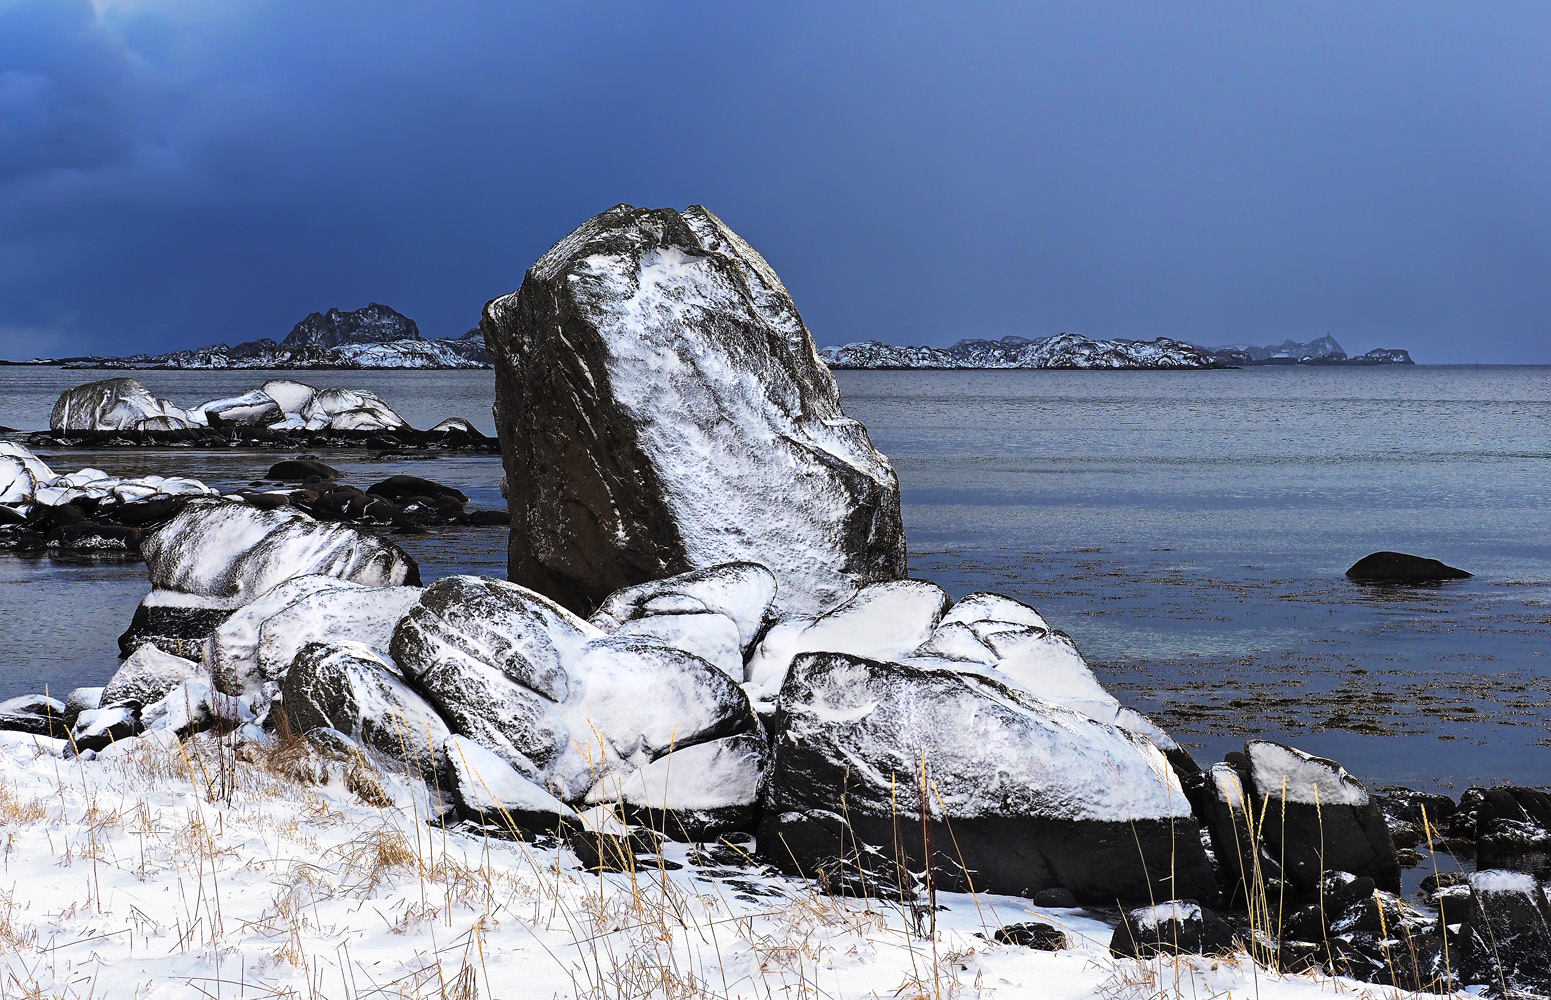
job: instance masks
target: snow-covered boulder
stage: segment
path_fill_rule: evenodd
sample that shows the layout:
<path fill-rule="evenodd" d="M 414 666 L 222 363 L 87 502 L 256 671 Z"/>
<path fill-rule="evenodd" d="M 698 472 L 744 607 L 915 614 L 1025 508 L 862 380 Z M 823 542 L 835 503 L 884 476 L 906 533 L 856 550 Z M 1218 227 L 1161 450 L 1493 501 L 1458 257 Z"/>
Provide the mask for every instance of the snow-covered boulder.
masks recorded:
<path fill-rule="evenodd" d="M 334 430 L 351 431 L 373 431 L 407 427 L 407 422 L 375 394 L 367 391 L 338 388 L 329 388 L 317 391 L 300 412 L 300 417 L 309 422 L 321 418 L 327 418 L 329 427 Z"/>
<path fill-rule="evenodd" d="M 169 401 L 156 396 L 137 380 L 125 377 L 89 383 L 66 390 L 56 401 L 50 415 L 50 428 L 55 431 L 139 430 L 144 422 L 170 418 L 188 427 L 189 414 Z"/>
<path fill-rule="evenodd" d="M 451 732 L 438 713 L 406 683 L 397 667 L 384 655 L 362 643 L 345 641 L 317 641 L 304 645 L 288 668 L 281 686 L 281 707 L 293 732 L 304 733 L 320 726 L 344 732 L 358 743 L 399 761 L 429 780 L 434 774 L 446 774 L 438 751 Z"/>
<path fill-rule="evenodd" d="M 25 695 L 0 701 L 0 730 L 21 732 L 33 735 L 62 738 L 68 730 L 68 706 L 55 699 L 42 695 Z"/>
<path fill-rule="evenodd" d="M 19 505 L 30 502 L 39 486 L 52 484 L 58 478 L 51 468 L 22 445 L 8 441 L 0 441 L 0 504 Z"/>
<path fill-rule="evenodd" d="M 768 568 L 758 563 L 735 562 L 720 564 L 624 588 L 609 594 L 589 620 L 606 631 L 612 631 L 633 620 L 654 617 L 711 613 L 724 616 L 733 623 L 737 632 L 740 651 L 747 652 L 766 624 L 776 592 L 776 578 Z"/>
<path fill-rule="evenodd" d="M 925 864 L 921 840 L 922 777 L 939 887 L 1027 896 L 1060 886 L 1084 903 L 1140 902 L 1180 895 L 1212 898 L 1217 885 L 1179 781 L 1160 750 L 1143 740 L 983 675 L 830 653 L 808 653 L 794 660 L 778 699 L 774 730 L 775 765 L 765 802 L 759 847 L 768 860 L 789 870 L 819 870 L 869 844 L 893 858 L 896 847 L 907 854 L 913 871 Z"/>
<path fill-rule="evenodd" d="M 264 511 L 235 500 L 198 499 L 188 503 L 178 515 L 147 537 L 143 549 L 153 589 L 137 609 L 134 621 L 119 643 L 126 652 L 145 640 L 175 648 L 203 641 L 233 610 L 255 600 L 286 581 L 305 575 L 324 575 L 376 587 L 418 585 L 419 571 L 414 559 L 394 544 L 346 525 L 320 522 L 290 507 Z"/>
<path fill-rule="evenodd" d="M 1145 737 L 1166 752 L 1175 752 L 1179 746 L 1166 733 L 1141 714 L 1123 706 L 1099 682 L 1069 635 L 1050 628 L 1034 609 L 1003 595 L 977 593 L 966 596 L 944 615 L 927 639 L 903 661 L 984 674 L 1006 683 L 1014 684 L 1042 699 L 1073 709 L 1088 717 Z"/>
<path fill-rule="evenodd" d="M 236 611 L 211 634 L 207 643 L 208 657 L 216 681 L 222 690 L 247 697 L 262 718 L 288 668 L 302 647 L 315 642 L 358 642 L 385 655 L 399 618 L 418 600 L 420 590 L 414 587 L 377 587 L 325 575 L 306 575 L 286 581 Z"/>
<path fill-rule="evenodd" d="M 861 584 L 900 577 L 906 566 L 897 477 L 859 423 L 844 416 L 835 384 L 784 286 L 766 260 L 705 208 L 646 210 L 620 205 L 591 219 L 550 249 L 529 269 L 519 290 L 488 303 L 480 325 L 497 367 L 496 419 L 510 492 L 509 578 L 579 610 L 588 611 L 613 590 L 687 570 L 745 559 L 767 565 L 780 583 L 777 602 L 786 613 L 816 613 L 844 600 Z"/>
<path fill-rule="evenodd" d="M 266 382 L 260 387 L 260 391 L 274 401 L 284 414 L 294 414 L 299 416 L 313 399 L 316 391 L 312 386 L 302 382 L 284 379 L 274 379 Z"/>
<path fill-rule="evenodd" d="M 145 706 L 140 712 L 140 726 L 147 732 L 163 732 L 182 737 L 218 724 L 229 730 L 253 722 L 255 718 L 249 706 L 239 699 L 215 690 L 208 677 L 192 677 L 179 683 L 155 702 Z"/>
<path fill-rule="evenodd" d="M 1453 957 L 1461 982 L 1507 989 L 1506 996 L 1551 996 L 1551 909 L 1544 885 L 1532 875 L 1516 871 L 1488 870 L 1471 873 L 1468 878 L 1468 896 L 1457 909 L 1462 915 L 1459 939 L 1455 944 Z"/>
<path fill-rule="evenodd" d="M 1195 954 L 1228 955 L 1242 948 L 1232 928 L 1217 914 L 1194 900 L 1183 899 L 1170 901 L 1124 911 L 1110 942 L 1111 953 L 1116 957 L 1147 959 L 1158 955 Z"/>
<path fill-rule="evenodd" d="M 471 577 L 449 577 L 431 585 L 399 623 L 391 647 L 392 658 L 458 734 L 472 738 L 566 803 L 635 801 L 634 791 L 667 792 L 650 803 L 673 814 L 667 834 L 718 817 L 750 818 L 758 800 L 758 782 L 748 782 L 750 752 L 754 754 L 753 770 L 764 773 L 766 755 L 740 744 L 702 751 L 700 745 L 761 730 L 749 704 L 733 677 L 700 657 L 647 636 L 609 635 L 546 598 L 508 582 Z M 706 787 L 704 773 L 720 776 L 715 787 Z M 654 770 L 645 769 L 671 755 L 671 761 Z"/>
<path fill-rule="evenodd" d="M 190 412 L 202 414 L 206 422 L 213 426 L 225 425 L 246 427 L 265 426 L 283 418 L 283 410 L 279 403 L 262 390 L 252 390 L 239 396 L 210 401 L 194 407 Z"/>
<path fill-rule="evenodd" d="M 112 706 L 130 703 L 143 706 L 159 701 L 169 692 L 187 680 L 208 677 L 208 673 L 198 662 L 163 651 L 154 645 L 147 644 L 139 647 L 127 658 L 104 687 L 99 702 L 99 706 Z"/>
<path fill-rule="evenodd" d="M 772 626 L 750 658 L 747 671 L 748 691 L 756 701 L 767 702 L 777 697 L 794 657 L 807 652 L 835 652 L 875 659 L 891 660 L 909 656 L 929 639 L 951 602 L 946 593 L 933 583 L 916 580 L 899 580 L 867 585 L 842 604 L 817 617 L 793 616 Z"/>
<path fill-rule="evenodd" d="M 450 774 L 449 790 L 462 817 L 519 835 L 555 833 L 564 825 L 583 826 L 574 808 L 556 798 L 532 779 L 518 772 L 505 759 L 471 739 L 461 736 L 451 736 L 444 741 L 443 750 Z"/>
<path fill-rule="evenodd" d="M 1378 802 L 1338 763 L 1271 741 L 1250 741 L 1242 758 L 1234 756 L 1210 769 L 1211 794 L 1205 819 L 1217 857 L 1236 866 L 1259 850 L 1261 869 L 1286 882 L 1293 892 L 1307 895 L 1317 893 L 1326 872 L 1344 872 L 1372 878 L 1381 890 L 1400 891 L 1400 869 L 1393 841 Z M 1267 817 L 1256 822 L 1259 844 L 1245 840 L 1250 805 Z"/>

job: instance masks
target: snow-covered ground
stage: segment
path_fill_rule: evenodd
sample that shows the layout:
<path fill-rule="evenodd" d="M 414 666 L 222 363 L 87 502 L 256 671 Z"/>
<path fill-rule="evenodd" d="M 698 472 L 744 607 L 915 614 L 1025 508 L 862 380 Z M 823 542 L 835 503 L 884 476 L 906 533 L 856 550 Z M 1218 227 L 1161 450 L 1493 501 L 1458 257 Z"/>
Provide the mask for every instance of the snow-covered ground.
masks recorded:
<path fill-rule="evenodd" d="M 936 916 L 888 902 L 832 898 L 770 873 L 726 845 L 704 851 L 673 844 L 632 872 L 600 875 L 583 871 L 571 849 L 494 838 L 427 824 L 437 792 L 415 777 L 252 744 L 234 749 L 208 735 L 177 742 L 166 735 L 125 741 L 90 760 L 66 759 L 59 741 L 0 732 L 0 997 L 272 997 L 645 998 L 956 997 L 1247 998 L 1382 997 L 1395 992 L 1340 979 L 1269 974 L 1243 957 L 1116 960 L 1107 951 L 1113 925 L 1074 910 L 1045 910 L 1017 898 L 942 894 Z M 988 942 L 996 927 L 1034 918 L 1065 930 L 1073 947 L 1053 954 Z"/>

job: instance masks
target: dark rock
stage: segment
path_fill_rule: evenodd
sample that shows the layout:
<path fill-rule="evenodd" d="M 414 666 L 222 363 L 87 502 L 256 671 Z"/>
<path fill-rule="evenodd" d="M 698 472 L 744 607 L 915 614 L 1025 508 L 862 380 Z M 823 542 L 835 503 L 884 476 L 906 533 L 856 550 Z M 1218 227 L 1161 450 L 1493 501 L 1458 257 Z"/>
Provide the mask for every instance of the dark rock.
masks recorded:
<path fill-rule="evenodd" d="M 467 502 L 468 498 L 462 491 L 421 477 L 406 475 L 394 475 L 369 487 L 366 492 L 371 495 L 385 497 L 399 502 L 414 497 L 425 497 L 433 500 L 444 497 L 451 497 L 460 505 Z"/>
<path fill-rule="evenodd" d="M 1399 846 L 1408 847 L 1428 842 L 1430 832 L 1432 841 L 1436 842 L 1447 835 L 1451 819 L 1457 808 L 1453 799 L 1444 794 L 1422 792 L 1396 786 L 1379 788 L 1378 801 L 1394 842 Z"/>
<path fill-rule="evenodd" d="M 1468 985 L 1484 985 L 1506 994 L 1515 991 L 1544 996 L 1551 992 L 1551 909 L 1542 886 L 1533 876 L 1515 872 L 1483 871 L 1470 875 L 1471 896 L 1454 950 L 1461 980 Z"/>
<path fill-rule="evenodd" d="M 243 497 L 245 502 L 254 507 L 261 510 L 274 510 L 289 505 L 292 499 L 288 494 L 266 493 L 244 493 Z"/>
<path fill-rule="evenodd" d="M 1338 764 L 1282 744 L 1252 740 L 1236 767 L 1225 761 L 1211 772 L 1219 790 L 1213 812 L 1206 817 L 1216 856 L 1242 877 L 1255 874 L 1241 870 L 1250 858 L 1256 858 L 1261 879 L 1268 873 L 1285 881 L 1293 892 L 1307 898 L 1317 894 L 1327 873 L 1338 871 L 1373 878 L 1378 887 L 1396 893 L 1400 887 L 1400 868 L 1384 817 L 1366 789 Z M 1260 831 L 1258 844 L 1245 839 L 1250 828 Z M 1245 813 L 1246 808 L 1255 810 L 1253 821 Z"/>
<path fill-rule="evenodd" d="M 174 655 L 197 655 L 205 639 L 231 615 L 232 611 L 222 608 L 188 608 L 176 606 L 161 607 L 142 603 L 136 609 L 130 625 L 118 640 L 121 655 L 128 656 L 143 644 L 152 644 Z"/>
<path fill-rule="evenodd" d="M 306 482 L 314 478 L 321 480 L 333 480 L 339 478 L 341 474 L 338 470 L 318 460 L 303 458 L 285 460 L 271 466 L 264 478 L 271 481 L 294 482 Z"/>
<path fill-rule="evenodd" d="M 62 526 L 49 533 L 48 540 L 51 547 L 74 552 L 114 552 L 137 553 L 141 548 L 143 533 L 139 528 L 117 525 L 105 525 L 85 521 Z"/>
<path fill-rule="evenodd" d="M 1232 929 L 1220 916 L 1193 900 L 1183 899 L 1125 911 L 1110 943 L 1110 952 L 1117 957 L 1145 958 L 1157 955 L 1191 954 L 1224 955 L 1238 950 L 1239 943 Z"/>
<path fill-rule="evenodd" d="M 153 498 L 117 505 L 112 510 L 113 519 L 124 525 L 143 526 L 162 523 L 177 515 L 193 498 L 189 496 L 170 496 Z"/>
<path fill-rule="evenodd" d="M 138 704 L 130 703 L 85 711 L 80 714 L 69 736 L 71 747 L 75 752 L 98 751 L 116 742 L 137 735 L 141 730 Z"/>
<path fill-rule="evenodd" d="M 421 776 L 446 775 L 440 753 L 443 742 L 451 734 L 444 721 L 424 699 L 407 685 L 395 667 L 363 644 L 351 642 L 335 643 L 314 642 L 302 647 L 281 682 L 282 707 L 294 732 L 326 727 L 347 734 L 358 743 L 405 764 Z"/>
<path fill-rule="evenodd" d="M 33 735 L 55 738 L 64 738 L 68 733 L 66 714 L 67 706 L 55 699 L 40 695 L 27 695 L 0 701 L 0 730 L 18 731 Z"/>
<path fill-rule="evenodd" d="M 1354 581 L 1364 583 L 1406 585 L 1422 585 L 1472 577 L 1470 573 L 1447 565 L 1438 560 L 1390 551 L 1381 551 L 1364 557 L 1347 570 L 1345 575 Z"/>
<path fill-rule="evenodd" d="M 510 523 L 510 516 L 507 511 L 489 510 L 476 510 L 467 512 L 460 520 L 465 525 L 474 526 L 507 527 Z"/>
<path fill-rule="evenodd" d="M 1036 906 L 1051 908 L 1072 908 L 1079 905 L 1078 900 L 1070 891 L 1062 887 L 1055 887 L 1040 891 L 1033 896 L 1032 901 Z"/>
<path fill-rule="evenodd" d="M 27 516 L 14 508 L 6 505 L 0 505 L 0 525 L 20 524 L 27 522 Z"/>
<path fill-rule="evenodd" d="M 1048 888 L 1065 887 L 1079 902 L 1103 904 L 1165 897 L 1172 886 L 1210 899 L 1217 886 L 1183 793 L 1161 753 L 1152 745 L 983 675 L 826 653 L 797 656 L 780 691 L 773 727 L 775 766 L 767 795 L 758 846 L 767 861 L 792 873 L 810 872 L 841 858 L 882 858 L 914 872 L 932 868 L 935 884 L 942 889 L 1030 896 Z M 927 823 L 921 823 L 921 771 L 932 785 Z"/>
<path fill-rule="evenodd" d="M 706 209 L 644 210 L 621 205 L 591 219 L 535 262 L 518 291 L 488 303 L 480 326 L 497 362 L 496 420 L 510 494 L 509 578 L 584 614 L 617 589 L 708 565 L 746 559 L 768 565 L 780 582 L 780 604 L 790 612 L 814 613 L 840 601 L 861 583 L 900 577 L 906 568 L 897 478 L 859 424 L 843 417 L 834 380 L 820 359 L 790 297 L 767 262 Z"/>
<path fill-rule="evenodd" d="M 993 933 L 993 939 L 996 943 L 1052 952 L 1069 948 L 1070 944 L 1065 933 L 1050 924 L 1038 921 L 1031 921 L 1001 926 Z"/>

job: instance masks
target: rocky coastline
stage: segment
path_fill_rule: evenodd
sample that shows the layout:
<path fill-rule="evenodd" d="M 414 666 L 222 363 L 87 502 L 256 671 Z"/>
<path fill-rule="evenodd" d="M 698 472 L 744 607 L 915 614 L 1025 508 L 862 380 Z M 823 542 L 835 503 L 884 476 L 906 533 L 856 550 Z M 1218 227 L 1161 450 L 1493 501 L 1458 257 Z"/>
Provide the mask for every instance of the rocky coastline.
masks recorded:
<path fill-rule="evenodd" d="M 1336 762 L 1266 739 L 1203 766 L 1158 726 L 1104 689 L 1073 640 L 1026 604 L 992 592 L 953 596 L 909 575 L 898 476 L 859 423 L 844 414 L 836 385 L 779 276 L 753 248 L 706 208 L 646 210 L 620 205 L 586 222 L 537 261 L 517 290 L 486 305 L 480 328 L 497 366 L 495 414 L 509 491 L 508 580 L 452 575 L 424 586 L 417 561 L 391 538 L 363 527 L 426 509 L 455 522 L 464 515 L 458 495 L 395 476 L 364 491 L 334 487 L 330 468 L 280 462 L 265 478 L 300 484 L 223 497 L 201 483 L 58 476 L 19 445 L 0 453 L 0 489 L 24 524 L 41 510 L 159 507 L 138 538 L 151 586 L 120 641 L 126 659 L 105 686 L 0 703 L 1 742 L 0 752 L 92 770 L 134 753 L 209 741 L 236 760 L 334 774 L 364 802 L 458 834 L 529 842 L 588 872 L 666 868 L 671 842 L 693 845 L 681 862 L 707 878 L 804 880 L 823 895 L 892 900 L 921 928 L 936 922 L 937 893 L 990 894 L 1107 921 L 1115 958 L 1244 954 L 1258 967 L 1289 975 L 1315 971 L 1408 990 L 1551 991 L 1551 902 L 1525 859 L 1551 848 L 1551 796 L 1530 788 L 1473 788 L 1453 797 L 1367 786 Z M 194 433 L 243 425 L 275 433 L 387 433 L 403 422 L 376 397 L 285 382 L 186 410 L 116 379 L 61 396 L 49 433 Z M 986 928 L 990 940 L 1050 951 L 1070 945 L 1061 927 L 1024 919 Z M 1420 844 L 1474 859 L 1477 870 L 1436 873 L 1406 894 Z"/>

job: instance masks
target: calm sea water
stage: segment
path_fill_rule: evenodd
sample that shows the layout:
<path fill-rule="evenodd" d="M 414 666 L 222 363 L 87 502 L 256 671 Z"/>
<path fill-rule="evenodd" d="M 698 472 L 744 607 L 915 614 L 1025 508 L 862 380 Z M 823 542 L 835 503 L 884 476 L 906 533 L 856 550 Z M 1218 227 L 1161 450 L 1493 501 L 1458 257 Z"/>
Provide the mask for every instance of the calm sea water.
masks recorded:
<path fill-rule="evenodd" d="M 935 580 L 955 594 L 990 588 L 1027 600 L 1075 637 L 1105 682 L 1126 702 L 1150 713 L 1207 761 L 1261 734 L 1334 757 L 1368 780 L 1455 788 L 1471 781 L 1551 782 L 1551 367 L 1274 369 L 1219 372 L 837 372 L 848 413 L 864 421 L 900 473 L 915 575 Z M 0 695 L 102 681 L 113 669 L 116 637 L 147 587 L 140 564 L 6 557 L 0 569 Z M 457 413 L 490 430 L 491 372 L 310 372 L 309 381 L 373 389 L 420 426 Z M 275 458 L 271 453 L 115 450 L 50 454 L 56 469 L 92 465 L 120 473 L 179 472 L 228 487 L 252 480 Z M 1475 572 L 1474 579 L 1420 592 L 1377 590 L 1349 584 L 1341 573 L 1362 554 L 1387 547 L 1433 556 Z M 427 475 L 460 486 L 481 506 L 498 505 L 499 462 L 491 456 L 377 463 L 357 452 L 323 455 L 360 485 L 398 471 Z M 502 573 L 505 535 L 499 529 L 402 539 L 431 578 L 454 572 Z M 0 425 L 40 428 L 58 391 L 94 373 L 0 368 Z M 138 373 L 154 391 L 184 404 L 241 391 L 268 377 L 255 372 Z"/>

